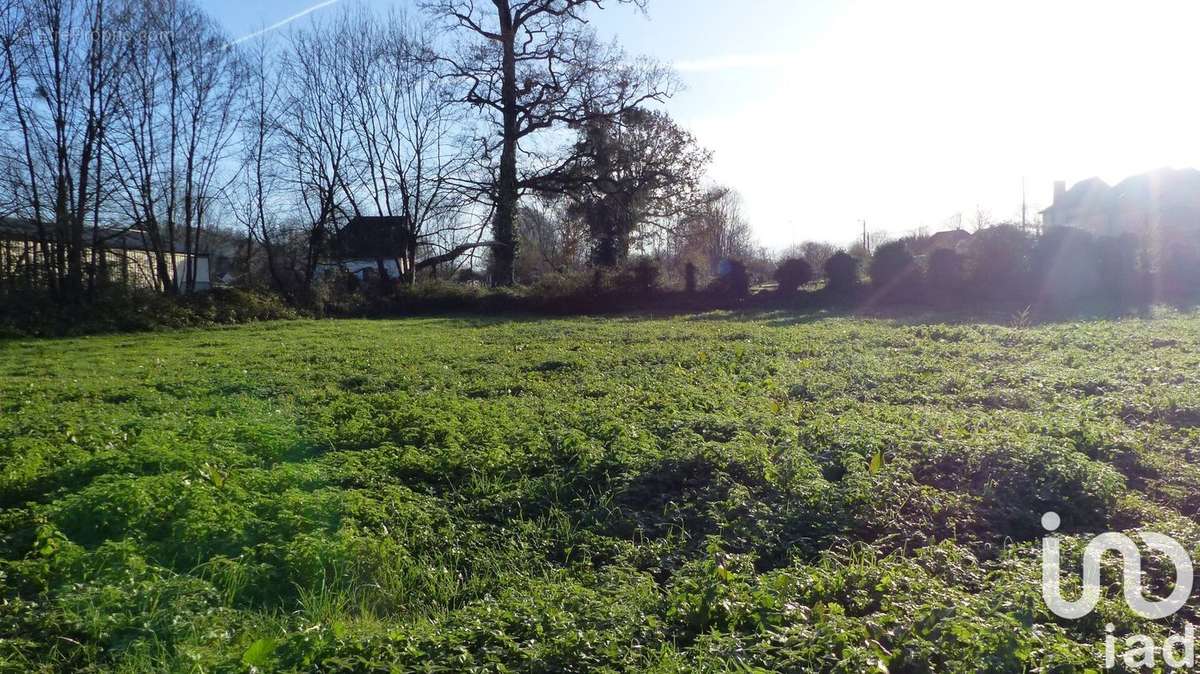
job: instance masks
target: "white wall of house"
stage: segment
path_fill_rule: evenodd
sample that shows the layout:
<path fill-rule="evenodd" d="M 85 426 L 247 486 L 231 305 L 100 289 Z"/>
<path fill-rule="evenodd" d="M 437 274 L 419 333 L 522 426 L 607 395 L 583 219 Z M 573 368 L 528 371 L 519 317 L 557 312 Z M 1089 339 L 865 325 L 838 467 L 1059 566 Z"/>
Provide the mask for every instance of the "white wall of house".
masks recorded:
<path fill-rule="evenodd" d="M 358 260 L 346 260 L 335 264 L 331 263 L 318 264 L 317 270 L 318 274 L 330 271 L 336 271 L 340 269 L 352 274 L 362 280 L 366 275 L 378 272 L 378 262 L 373 259 L 362 259 Z M 395 279 L 401 277 L 401 272 L 396 260 L 384 260 L 384 268 L 389 278 Z"/>
<path fill-rule="evenodd" d="M 195 286 L 196 291 L 203 291 L 211 288 L 211 283 L 209 259 L 206 255 L 195 258 L 194 264 Z M 186 290 L 186 283 L 188 272 L 186 255 L 177 253 L 174 257 L 175 278 L 181 290 Z"/>
<path fill-rule="evenodd" d="M 155 273 L 155 258 L 153 252 L 141 250 L 107 250 L 111 273 L 114 279 L 123 281 L 133 287 L 155 288 L 159 285 Z M 195 258 L 195 291 L 205 291 L 212 288 L 209 256 L 202 255 Z M 187 265 L 187 256 L 183 253 L 167 254 L 174 278 L 177 279 L 180 290 L 186 291 Z"/>
<path fill-rule="evenodd" d="M 158 283 L 155 273 L 154 253 L 145 250 L 104 248 L 103 259 L 97 261 L 105 271 L 110 281 L 136 288 L 157 288 Z M 22 240 L 0 239 L 0 275 L 19 275 L 26 267 L 41 268 L 41 250 L 33 240 Z M 201 255 L 196 258 L 195 267 L 196 291 L 205 291 L 212 287 L 210 259 L 207 255 Z M 185 253 L 174 253 L 169 262 L 181 287 L 185 285 L 187 266 Z M 93 257 L 92 248 L 84 248 L 84 260 L 91 264 Z"/>

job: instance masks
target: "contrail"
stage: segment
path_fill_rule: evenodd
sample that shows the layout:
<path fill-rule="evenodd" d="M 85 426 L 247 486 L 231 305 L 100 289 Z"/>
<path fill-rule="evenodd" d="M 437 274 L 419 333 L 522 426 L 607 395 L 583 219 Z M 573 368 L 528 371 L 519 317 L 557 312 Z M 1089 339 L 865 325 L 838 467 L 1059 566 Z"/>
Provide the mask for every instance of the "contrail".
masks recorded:
<path fill-rule="evenodd" d="M 263 29 L 244 36 L 230 42 L 230 46 L 236 45 L 282 27 L 315 11 L 339 2 L 339 0 L 326 0 L 303 10 L 270 26 Z"/>

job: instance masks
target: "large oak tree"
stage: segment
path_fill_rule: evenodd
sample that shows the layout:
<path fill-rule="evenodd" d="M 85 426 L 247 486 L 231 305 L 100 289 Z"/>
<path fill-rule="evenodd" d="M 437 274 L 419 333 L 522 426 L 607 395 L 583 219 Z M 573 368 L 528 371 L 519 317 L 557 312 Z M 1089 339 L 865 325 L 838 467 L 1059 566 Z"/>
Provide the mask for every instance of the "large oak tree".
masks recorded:
<path fill-rule="evenodd" d="M 484 112 L 486 130 L 478 136 L 477 155 L 481 175 L 473 183 L 492 205 L 493 255 L 493 283 L 504 286 L 513 283 L 517 241 L 515 223 L 521 194 L 555 185 L 576 161 L 569 144 L 554 143 L 553 132 L 615 117 L 650 100 L 661 100 L 671 94 L 675 83 L 666 68 L 644 61 L 629 61 L 617 46 L 600 42 L 586 22 L 585 10 L 602 8 L 605 0 L 427 0 L 423 5 L 447 18 L 463 37 L 456 54 L 442 58 L 450 74 L 463 85 L 461 100 Z"/>

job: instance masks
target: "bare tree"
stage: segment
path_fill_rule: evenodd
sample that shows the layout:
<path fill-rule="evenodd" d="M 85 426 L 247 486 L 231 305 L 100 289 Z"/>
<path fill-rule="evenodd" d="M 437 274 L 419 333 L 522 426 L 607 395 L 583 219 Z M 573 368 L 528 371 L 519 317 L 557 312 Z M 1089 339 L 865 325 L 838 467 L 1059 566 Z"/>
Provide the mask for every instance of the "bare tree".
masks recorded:
<path fill-rule="evenodd" d="M 567 197 L 559 195 L 548 195 L 541 198 L 523 203 L 518 213 L 518 234 L 523 256 L 517 260 L 517 276 L 524 281 L 532 280 L 548 272 L 561 274 L 579 270 L 588 262 L 589 233 L 587 225 L 568 201 Z"/>
<path fill-rule="evenodd" d="M 0 3 L 0 109 L 10 112 L 0 116 L 0 138 L 24 137 L 20 125 L 25 121 L 23 111 L 18 106 L 19 100 L 17 86 L 23 63 L 17 54 L 19 40 L 28 30 L 28 16 L 19 0 L 5 0 Z M 0 186 L 0 218 L 16 213 L 20 208 L 18 204 L 18 193 L 25 184 L 21 178 L 23 171 L 20 143 L 0 142 L 0 169 L 3 173 L 3 181 Z"/>
<path fill-rule="evenodd" d="M 12 110 L 12 94 L 10 86 L 13 78 L 6 60 L 5 55 L 20 33 L 26 30 L 24 12 L 19 13 L 18 0 L 0 0 L 0 110 Z M 0 119 L 0 132 L 8 133 L 14 130 L 10 127 L 13 120 L 9 115 L 2 115 Z M 9 158 L 5 154 L 0 157 Z"/>
<path fill-rule="evenodd" d="M 756 254 L 751 228 L 743 216 L 741 198 L 738 193 L 726 187 L 719 186 L 710 188 L 703 207 L 682 221 L 673 237 L 677 242 L 674 247 L 681 252 L 675 253 L 684 257 L 698 257 L 706 263 L 710 272 L 715 272 L 722 260 L 733 258 L 744 259 Z"/>
<path fill-rule="evenodd" d="M 148 0 L 132 0 L 129 7 L 134 18 L 133 31 L 148 37 L 133 43 L 127 76 L 116 119 L 108 137 L 108 149 L 115 178 L 122 192 L 121 206 L 126 220 L 139 233 L 153 256 L 152 273 L 161 289 L 172 294 L 177 290 L 172 266 L 167 257 L 168 251 L 173 251 L 173 225 L 164 229 L 163 224 L 173 223 L 164 206 L 167 202 L 163 177 L 167 173 L 164 147 L 175 145 L 174 125 L 167 125 L 162 100 L 167 61 L 158 39 L 151 36 L 162 36 L 162 18 Z"/>
<path fill-rule="evenodd" d="M 306 258 L 303 271 L 303 281 L 306 285 L 312 282 L 320 256 L 334 234 L 337 220 L 348 212 L 347 195 L 351 192 L 347 187 L 354 140 L 352 99 L 355 85 L 349 76 L 349 57 L 358 38 L 346 30 L 324 29 L 325 24 L 315 24 L 310 28 L 292 33 L 283 59 L 282 75 L 286 83 L 284 108 L 279 127 L 285 141 L 285 173 L 295 189 L 306 227 Z"/>
<path fill-rule="evenodd" d="M 991 211 L 978 204 L 977 204 L 973 215 L 972 222 L 973 228 L 976 233 L 989 227 L 994 224 Z"/>
<path fill-rule="evenodd" d="M 471 228 L 461 226 L 456 216 L 463 211 L 462 193 L 451 180 L 467 167 L 468 154 L 456 133 L 461 124 L 458 108 L 451 95 L 450 84 L 435 71 L 432 38 L 422 25 L 403 14 L 391 14 L 381 18 L 365 10 L 348 16 L 333 29 L 347 37 L 334 41 L 347 44 L 348 78 L 352 83 L 348 104 L 354 148 L 348 167 L 347 202 L 356 215 L 368 214 L 398 218 L 403 230 L 404 251 L 396 264 L 406 282 L 413 283 L 418 269 L 436 264 L 417 259 L 419 250 L 439 259 L 452 250 L 463 251 L 461 237 Z"/>
<path fill-rule="evenodd" d="M 263 250 L 266 272 L 275 290 L 290 298 L 297 278 L 284 278 L 284 270 L 277 258 L 279 214 L 285 209 L 279 200 L 279 169 L 269 155 L 280 147 L 278 121 L 282 105 L 282 82 L 274 67 L 272 45 L 267 39 L 260 39 L 247 48 L 245 56 L 247 67 L 243 122 L 239 129 L 244 149 L 237 183 L 228 193 L 231 214 L 244 229 L 245 248 L 241 265 L 242 273 L 248 281 L 255 268 L 254 252 L 257 246 Z"/>
<path fill-rule="evenodd" d="M 11 53 L 18 35 L 25 30 L 24 13 L 18 13 L 18 0 L 0 0 L 0 111 L 16 111 L 12 88 L 15 78 L 6 55 Z M 21 208 L 18 197 L 22 172 L 20 156 L 15 145 L 11 143 L 0 142 L 0 224 L 4 224 L 10 217 L 18 214 Z M 16 245 L 6 245 L 0 248 L 4 256 L 0 263 L 0 290 L 6 290 L 21 283 L 31 289 L 36 281 L 33 259 L 35 248 L 27 241 L 21 244 L 19 252 Z M 19 135 L 14 114 L 0 114 L 0 138 L 11 138 Z"/>
<path fill-rule="evenodd" d="M 811 265 L 814 270 L 823 270 L 826 262 L 837 252 L 838 247 L 826 242 L 809 241 L 800 245 L 800 254 Z"/>
<path fill-rule="evenodd" d="M 10 184 L 18 194 L 20 214 L 35 224 L 47 287 L 63 299 L 77 301 L 83 297 L 86 247 L 96 244 L 86 238 L 88 219 L 96 232 L 103 192 L 99 187 L 101 147 L 124 61 L 120 40 L 109 40 L 116 33 L 118 16 L 104 0 L 18 0 L 5 8 L 2 43 L 7 83 L 7 95 L 15 121 L 8 158 L 15 171 L 10 174 Z"/>
<path fill-rule="evenodd" d="M 132 42 L 128 71 L 107 148 L 121 195 L 125 218 L 144 238 L 154 257 L 154 274 L 160 287 L 168 293 L 195 290 L 197 254 L 213 203 L 229 179 L 225 174 L 231 141 L 236 131 L 243 67 L 236 53 L 227 48 L 227 38 L 212 19 L 186 0 L 130 0 L 129 14 L 137 20 L 132 33 L 148 38 Z"/>
<path fill-rule="evenodd" d="M 224 176 L 231 141 L 237 130 L 239 107 L 237 103 L 243 92 L 244 65 L 233 50 L 227 48 L 228 39 L 214 22 L 196 11 L 195 32 L 183 41 L 184 60 L 182 65 L 186 86 L 182 87 L 181 103 L 182 203 L 185 266 L 183 284 L 188 293 L 195 290 L 198 254 L 201 249 L 200 238 L 206 227 L 212 206 L 231 178 Z"/>
<path fill-rule="evenodd" d="M 464 85 L 462 100 L 484 112 L 490 131 L 478 137 L 478 155 L 484 177 L 479 186 L 493 205 L 492 228 L 495 241 L 493 283 L 512 284 L 517 247 L 515 222 L 520 194 L 555 180 L 572 159 L 534 140 L 539 133 L 557 128 L 576 127 L 597 119 L 614 116 L 649 100 L 661 100 L 672 93 L 674 82 L 665 68 L 647 63 L 628 63 L 619 48 L 599 43 L 583 17 L 586 8 L 603 8 L 603 0 L 496 0 L 478 4 L 473 0 L 424 0 L 423 5 L 444 17 L 465 37 L 457 57 L 442 57 L 451 75 Z"/>

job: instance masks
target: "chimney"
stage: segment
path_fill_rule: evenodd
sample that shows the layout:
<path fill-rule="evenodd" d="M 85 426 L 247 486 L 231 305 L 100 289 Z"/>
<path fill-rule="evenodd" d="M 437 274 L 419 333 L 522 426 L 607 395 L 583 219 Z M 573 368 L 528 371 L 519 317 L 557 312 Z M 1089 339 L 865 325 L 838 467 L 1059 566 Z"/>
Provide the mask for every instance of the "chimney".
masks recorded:
<path fill-rule="evenodd" d="M 1065 195 L 1066 189 L 1066 181 L 1054 181 L 1054 202 L 1056 203 Z"/>

